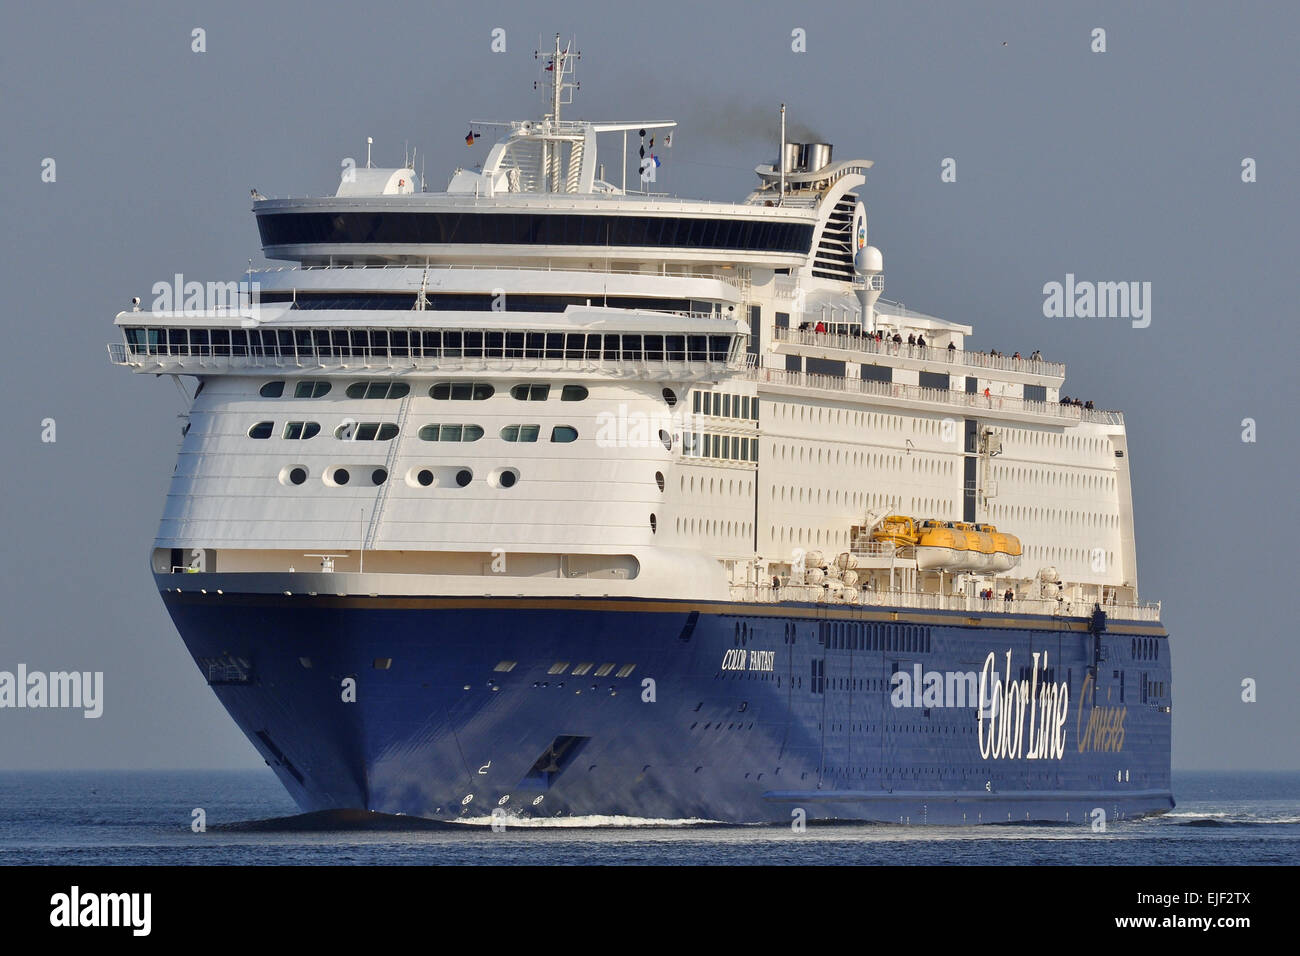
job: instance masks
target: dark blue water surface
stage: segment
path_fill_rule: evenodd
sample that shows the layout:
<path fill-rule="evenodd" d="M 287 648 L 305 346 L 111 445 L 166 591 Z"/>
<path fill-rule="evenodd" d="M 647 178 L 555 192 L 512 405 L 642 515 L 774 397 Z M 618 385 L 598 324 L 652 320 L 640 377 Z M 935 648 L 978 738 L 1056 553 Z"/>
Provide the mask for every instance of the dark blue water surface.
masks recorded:
<path fill-rule="evenodd" d="M 799 834 L 786 827 L 730 827 L 688 822 L 662 823 L 595 818 L 509 826 L 495 833 L 485 820 L 435 829 L 302 831 L 286 829 L 226 829 L 232 824 L 294 816 L 298 811 L 269 771 L 97 772 L 0 772 L 0 864 L 763 864 L 1016 864 L 1200 865 L 1300 863 L 1300 773 L 1183 772 L 1173 775 L 1177 810 L 1160 818 L 1112 823 L 1100 834 L 1085 825 L 952 827 L 851 826 L 811 827 Z M 206 811 L 207 832 L 191 830 L 194 808 Z"/>

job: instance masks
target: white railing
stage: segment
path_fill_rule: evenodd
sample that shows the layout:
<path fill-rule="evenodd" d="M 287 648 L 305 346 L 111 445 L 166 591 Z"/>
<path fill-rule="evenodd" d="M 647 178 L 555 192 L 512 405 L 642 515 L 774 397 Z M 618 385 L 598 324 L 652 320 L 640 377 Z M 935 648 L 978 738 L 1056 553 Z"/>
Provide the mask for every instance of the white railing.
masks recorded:
<path fill-rule="evenodd" d="M 687 272 L 628 270 L 601 268 L 588 269 L 577 265 L 551 266 L 537 266 L 502 264 L 427 263 L 415 260 L 405 262 L 373 264 L 290 265 L 265 267 L 253 270 L 245 275 L 253 277 L 261 274 L 307 272 L 325 272 L 339 270 L 375 270 L 456 271 L 563 272 L 594 273 L 625 276 L 708 279 L 722 281 L 740 289 L 741 281 L 737 275 L 718 272 L 705 273 L 697 272 Z"/>
<path fill-rule="evenodd" d="M 760 368 L 745 372 L 744 377 L 762 384 L 841 392 L 906 400 L 929 402 L 955 407 L 1018 413 L 1067 421 L 1123 425 L 1123 414 L 1117 411 L 1089 410 L 1078 406 L 1036 401 L 1004 396 L 986 396 L 978 393 L 818 374 Z"/>
<path fill-rule="evenodd" d="M 947 367 L 958 366 L 965 368 L 996 369 L 1063 379 L 1066 371 L 1065 364 L 1030 359 L 993 356 L 975 351 L 911 345 L 884 340 L 879 342 L 868 336 L 788 328 L 775 328 L 774 339 L 781 342 L 877 355 L 895 356 L 916 359 Z"/>
<path fill-rule="evenodd" d="M 1078 617 L 1089 617 L 1097 602 L 1048 599 L 1015 599 L 1008 601 L 1000 596 L 988 600 L 972 595 L 956 595 L 927 592 L 859 590 L 856 599 L 850 602 L 835 597 L 836 592 L 819 585 L 732 585 L 731 600 L 749 603 L 773 604 L 788 603 L 816 603 L 831 606 L 867 609 L 880 608 L 896 608 L 956 611 L 972 613 L 1002 613 Z M 1125 620 L 1159 622 L 1162 604 L 1156 602 L 1145 604 L 1101 604 L 1101 608 L 1109 617 Z"/>
<path fill-rule="evenodd" d="M 297 352 L 272 350 L 250 355 L 169 354 L 165 344 L 136 352 L 121 343 L 108 343 L 110 364 L 184 373 L 200 372 L 204 374 L 255 369 L 275 369 L 308 373 L 332 371 L 385 371 L 402 373 L 414 371 L 479 372 L 579 372 L 622 377 L 704 380 L 724 377 L 744 369 L 752 357 L 739 356 L 734 362 L 705 360 L 669 361 L 638 359 L 599 359 L 578 357 L 554 358 L 534 356 L 512 357 L 457 356 L 448 353 L 432 354 L 433 349 L 417 355 L 399 355 L 385 349 L 356 347 L 345 355 L 302 349 Z"/>

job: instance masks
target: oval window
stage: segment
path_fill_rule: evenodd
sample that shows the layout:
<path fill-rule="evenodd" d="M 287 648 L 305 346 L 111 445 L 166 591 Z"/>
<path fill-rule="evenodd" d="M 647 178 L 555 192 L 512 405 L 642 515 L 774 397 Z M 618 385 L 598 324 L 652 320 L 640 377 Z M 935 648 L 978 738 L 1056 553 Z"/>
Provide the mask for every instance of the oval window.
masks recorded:
<path fill-rule="evenodd" d="M 251 427 L 248 432 L 249 438 L 260 439 L 266 439 L 270 438 L 274 427 L 274 422 L 260 422 Z"/>
<path fill-rule="evenodd" d="M 553 443 L 570 443 L 576 440 L 578 436 L 577 430 L 571 426 L 565 425 L 558 425 L 553 427 L 550 441 Z"/>
<path fill-rule="evenodd" d="M 662 391 L 662 395 L 666 403 L 670 407 L 674 407 L 678 401 L 676 393 L 671 388 L 664 388 Z"/>
<path fill-rule="evenodd" d="M 665 430 L 659 430 L 659 437 L 665 448 L 670 451 L 672 450 L 672 446 L 673 440 L 671 435 Z"/>
<path fill-rule="evenodd" d="M 281 380 L 268 382 L 263 385 L 259 391 L 260 396 L 267 398 L 280 398 L 283 394 L 285 382 Z"/>
<path fill-rule="evenodd" d="M 588 396 L 588 389 L 580 385 L 565 385 L 562 390 L 561 397 L 561 401 L 567 402 L 572 401 L 580 401 L 585 400 Z"/>
<path fill-rule="evenodd" d="M 665 486 L 665 479 L 662 472 L 656 472 L 655 477 L 656 483 L 659 491 L 663 493 Z"/>

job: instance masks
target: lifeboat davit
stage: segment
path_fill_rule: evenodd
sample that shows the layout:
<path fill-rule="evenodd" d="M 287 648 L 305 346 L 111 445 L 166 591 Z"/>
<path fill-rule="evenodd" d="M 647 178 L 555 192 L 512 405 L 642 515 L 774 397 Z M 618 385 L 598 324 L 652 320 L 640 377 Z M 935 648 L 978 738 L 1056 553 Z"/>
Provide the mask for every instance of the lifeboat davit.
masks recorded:
<path fill-rule="evenodd" d="M 891 515 L 882 519 L 878 525 L 871 531 L 871 540 L 881 542 L 891 542 L 897 547 L 915 546 L 918 542 L 918 531 L 915 520 L 911 517 L 898 515 Z"/>

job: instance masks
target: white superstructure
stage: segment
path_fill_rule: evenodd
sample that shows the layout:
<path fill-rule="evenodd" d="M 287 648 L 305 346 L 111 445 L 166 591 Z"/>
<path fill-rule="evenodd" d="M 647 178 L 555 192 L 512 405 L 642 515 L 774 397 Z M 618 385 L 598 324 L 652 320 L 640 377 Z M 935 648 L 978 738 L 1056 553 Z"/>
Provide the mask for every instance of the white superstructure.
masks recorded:
<path fill-rule="evenodd" d="M 266 257 L 290 263 L 252 271 L 230 308 L 190 307 L 179 289 L 175 310 L 119 313 L 122 341 L 109 346 L 114 363 L 187 382 L 192 403 L 153 554 L 158 576 L 196 568 L 276 591 L 291 587 L 322 593 L 572 595 L 827 602 L 979 609 L 993 589 L 999 607 L 1028 611 L 1105 604 L 1112 615 L 1157 619 L 1157 608 L 1139 605 L 1127 441 L 1121 414 L 1061 403 L 1064 365 L 969 350 L 971 327 L 914 312 L 883 299 L 883 257 L 866 240 L 867 161 L 835 161 L 827 144 L 782 144 L 777 161 L 757 167 L 758 186 L 740 203 L 690 201 L 653 193 L 651 176 L 672 123 L 590 123 L 559 118 L 573 56 L 557 44 L 546 79 L 554 78 L 552 110 L 538 122 L 511 123 L 477 168 L 455 170 L 444 192 L 426 192 L 414 168 L 356 169 L 331 198 L 254 200 Z M 1020 561 L 989 561 L 983 570 L 926 570 L 915 552 L 871 537 L 888 515 L 987 525 L 1020 539 Z M 607 176 L 598 160 L 598 143 L 610 142 L 621 173 Z"/>

